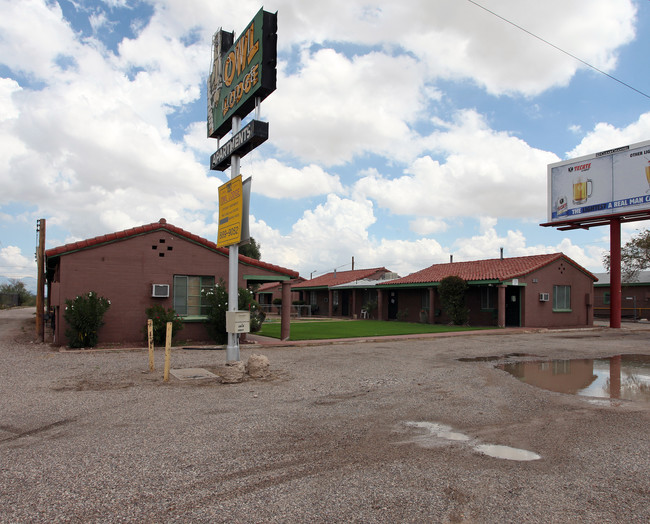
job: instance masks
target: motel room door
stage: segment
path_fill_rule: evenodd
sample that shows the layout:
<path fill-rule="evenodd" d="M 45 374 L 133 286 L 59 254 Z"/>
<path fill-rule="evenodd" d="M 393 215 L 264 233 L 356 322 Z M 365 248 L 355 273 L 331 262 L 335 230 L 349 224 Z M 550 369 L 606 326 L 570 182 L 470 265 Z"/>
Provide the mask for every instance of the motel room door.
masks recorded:
<path fill-rule="evenodd" d="M 520 287 L 516 286 L 507 286 L 506 291 L 506 302 L 505 321 L 506 327 L 520 327 L 521 323 L 521 300 Z"/>
<path fill-rule="evenodd" d="M 398 312 L 398 300 L 396 291 L 390 291 L 389 295 L 388 308 L 388 320 L 396 320 Z"/>

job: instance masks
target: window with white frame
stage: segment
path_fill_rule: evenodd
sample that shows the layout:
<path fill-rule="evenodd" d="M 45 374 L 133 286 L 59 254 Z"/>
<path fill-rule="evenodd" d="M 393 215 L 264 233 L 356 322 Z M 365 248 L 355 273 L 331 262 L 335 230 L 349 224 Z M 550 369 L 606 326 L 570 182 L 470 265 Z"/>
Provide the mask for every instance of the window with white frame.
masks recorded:
<path fill-rule="evenodd" d="M 571 311 L 571 286 L 565 285 L 554 285 L 553 290 L 553 310 L 560 311 Z"/>
<path fill-rule="evenodd" d="M 215 281 L 214 276 L 198 276 L 174 275 L 173 306 L 176 313 L 181 316 L 207 316 L 208 310 L 208 306 L 206 300 L 206 293 L 214 289 Z"/>

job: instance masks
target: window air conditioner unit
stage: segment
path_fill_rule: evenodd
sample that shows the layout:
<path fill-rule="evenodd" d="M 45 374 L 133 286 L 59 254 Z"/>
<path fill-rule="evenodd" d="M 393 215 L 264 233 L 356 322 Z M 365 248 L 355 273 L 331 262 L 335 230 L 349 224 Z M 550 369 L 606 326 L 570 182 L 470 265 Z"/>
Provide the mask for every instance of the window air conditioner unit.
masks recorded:
<path fill-rule="evenodd" d="M 545 302 L 549 301 L 549 293 L 539 293 L 539 301 L 541 302 Z"/>
<path fill-rule="evenodd" d="M 150 296 L 157 298 L 164 298 L 169 297 L 169 285 L 167 284 L 153 284 L 152 287 L 152 295 Z"/>

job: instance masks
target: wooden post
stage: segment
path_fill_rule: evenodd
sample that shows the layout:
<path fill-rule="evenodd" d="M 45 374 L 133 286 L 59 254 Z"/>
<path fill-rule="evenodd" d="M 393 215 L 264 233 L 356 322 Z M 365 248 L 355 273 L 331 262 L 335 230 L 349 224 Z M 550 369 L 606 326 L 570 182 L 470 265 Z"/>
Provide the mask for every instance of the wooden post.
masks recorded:
<path fill-rule="evenodd" d="M 165 352 L 164 375 L 164 381 L 167 382 L 169 378 L 171 351 L 172 327 L 172 322 L 168 322 L 166 325 L 166 337 Z"/>
<path fill-rule="evenodd" d="M 154 361 L 154 351 L 153 328 L 153 320 L 148 318 L 147 323 L 148 342 L 149 356 L 149 371 L 152 372 L 155 370 Z"/>
<path fill-rule="evenodd" d="M 42 342 L 44 342 L 44 286 L 45 284 L 44 279 L 45 275 L 44 260 L 45 243 L 46 219 L 39 219 L 37 222 L 37 230 L 39 234 L 38 244 L 36 253 L 37 257 L 37 285 L 36 308 L 36 337 Z"/>

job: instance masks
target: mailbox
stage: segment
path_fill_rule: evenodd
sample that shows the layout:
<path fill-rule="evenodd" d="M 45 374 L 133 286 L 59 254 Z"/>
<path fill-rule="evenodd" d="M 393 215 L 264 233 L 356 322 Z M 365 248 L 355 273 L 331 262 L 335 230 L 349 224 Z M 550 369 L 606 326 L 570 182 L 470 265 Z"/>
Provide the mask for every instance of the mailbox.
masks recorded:
<path fill-rule="evenodd" d="M 250 333 L 250 311 L 226 311 L 226 331 L 229 333 Z"/>

